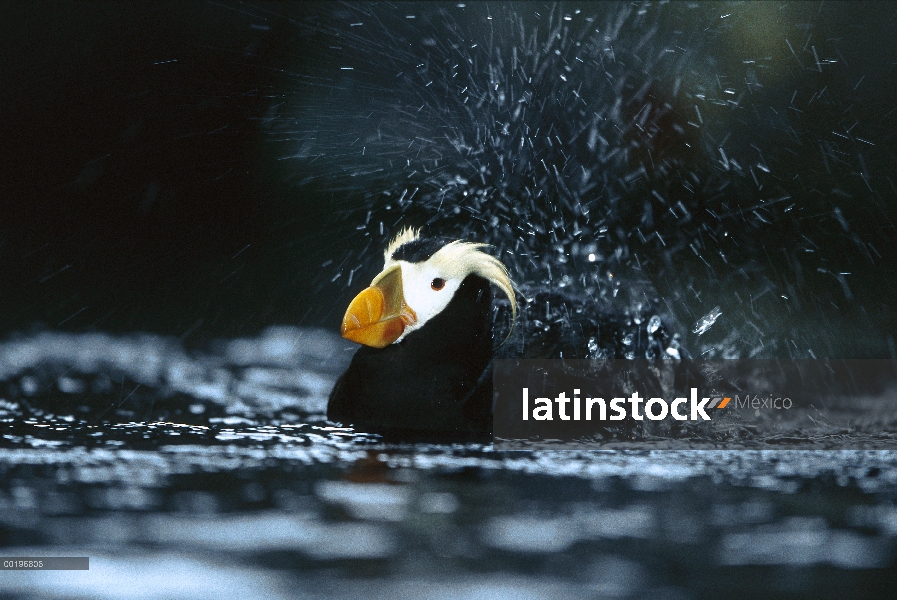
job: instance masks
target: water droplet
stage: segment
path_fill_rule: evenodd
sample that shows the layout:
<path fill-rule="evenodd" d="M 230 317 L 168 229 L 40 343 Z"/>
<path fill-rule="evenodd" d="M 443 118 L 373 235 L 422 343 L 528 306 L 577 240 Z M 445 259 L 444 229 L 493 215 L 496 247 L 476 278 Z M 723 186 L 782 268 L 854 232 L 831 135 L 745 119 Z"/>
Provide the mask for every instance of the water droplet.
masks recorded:
<path fill-rule="evenodd" d="M 694 326 L 693 332 L 699 335 L 704 334 L 716 321 L 722 314 L 721 308 L 717 306 L 710 312 L 699 319 Z"/>
<path fill-rule="evenodd" d="M 588 343 L 587 347 L 591 358 L 595 358 L 597 354 L 598 349 L 598 345 L 595 337 L 590 337 Z"/>
<path fill-rule="evenodd" d="M 648 334 L 653 335 L 661 327 L 662 323 L 660 317 L 654 314 L 650 319 L 647 325 L 647 330 Z"/>

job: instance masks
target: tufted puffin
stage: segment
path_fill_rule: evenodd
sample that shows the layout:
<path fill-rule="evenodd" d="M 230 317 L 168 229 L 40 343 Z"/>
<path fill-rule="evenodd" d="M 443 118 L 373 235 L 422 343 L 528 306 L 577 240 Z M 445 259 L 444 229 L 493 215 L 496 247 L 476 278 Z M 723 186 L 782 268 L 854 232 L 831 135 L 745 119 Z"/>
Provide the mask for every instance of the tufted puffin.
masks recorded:
<path fill-rule="evenodd" d="M 440 238 L 425 238 L 407 227 L 386 247 L 384 268 L 350 304 L 340 326 L 343 337 L 361 344 L 346 372 L 338 379 L 328 401 L 327 419 L 400 441 L 489 441 L 492 433 L 492 358 L 644 359 L 676 361 L 676 389 L 683 390 L 703 378 L 692 369 L 688 353 L 659 317 L 656 304 L 643 289 L 636 307 L 619 311 L 616 297 L 576 296 L 559 289 L 517 288 L 522 297 L 519 305 L 507 269 L 498 259 L 481 251 L 487 245 Z M 618 431 L 585 423 L 583 431 L 570 426 L 567 434 L 632 438 L 635 422 L 625 422 Z M 659 381 L 646 369 L 639 376 L 643 388 L 660 394 Z M 492 284 L 507 297 L 492 300 Z"/>
<path fill-rule="evenodd" d="M 420 237 L 419 232 L 406 227 L 387 245 L 384 269 L 351 302 L 341 323 L 342 336 L 361 345 L 344 374 L 338 379 L 328 401 L 327 419 L 391 438 L 443 441 L 489 440 L 492 428 L 492 399 L 493 313 L 491 285 L 495 285 L 510 301 L 512 321 L 516 316 L 517 306 L 513 285 L 502 262 L 481 250 L 487 245 L 454 240 Z"/>

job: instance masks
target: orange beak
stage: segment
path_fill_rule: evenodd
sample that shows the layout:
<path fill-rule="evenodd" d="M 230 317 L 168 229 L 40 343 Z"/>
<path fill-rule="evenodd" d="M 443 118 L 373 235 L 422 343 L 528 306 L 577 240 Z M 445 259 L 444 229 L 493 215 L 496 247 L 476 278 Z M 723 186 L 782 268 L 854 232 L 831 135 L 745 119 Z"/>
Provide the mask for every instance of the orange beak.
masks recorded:
<path fill-rule="evenodd" d="M 380 273 L 372 282 L 371 286 L 359 293 L 351 302 L 343 319 L 340 333 L 343 337 L 357 343 L 377 348 L 384 348 L 400 337 L 407 326 L 414 324 L 417 319 L 413 310 L 405 304 L 402 285 L 401 269 L 398 264 Z"/>

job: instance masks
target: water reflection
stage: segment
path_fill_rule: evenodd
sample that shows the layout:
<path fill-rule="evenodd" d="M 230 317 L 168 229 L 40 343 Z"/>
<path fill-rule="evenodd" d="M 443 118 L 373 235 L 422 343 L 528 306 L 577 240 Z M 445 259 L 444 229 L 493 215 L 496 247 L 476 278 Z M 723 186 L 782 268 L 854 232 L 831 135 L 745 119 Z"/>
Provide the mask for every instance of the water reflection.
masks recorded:
<path fill-rule="evenodd" d="M 752 594 L 809 596 L 891 585 L 895 566 L 897 453 L 885 450 L 727 450 L 606 449 L 559 450 L 537 443 L 524 452 L 474 444 L 386 444 L 371 436 L 328 425 L 319 413 L 303 411 L 287 399 L 319 402 L 334 371 L 316 358 L 333 338 L 311 345 L 318 350 L 294 350 L 306 331 L 281 329 L 256 339 L 227 343 L 207 354 L 169 352 L 128 371 L 114 355 L 136 356 L 165 345 L 143 337 L 91 346 L 99 355 L 58 353 L 51 348 L 78 341 L 73 335 L 18 342 L 32 358 L 6 370 L 6 392 L 0 407 L 5 426 L 0 449 L 0 542 L 8 555 L 90 555 L 91 572 L 6 572 L 0 582 L 0 596 L 16 598 L 121 598 L 198 598 L 311 597 L 557 598 L 708 597 L 720 591 L 744 568 L 767 574 L 743 584 Z M 121 392 L 156 419 L 133 419 L 114 379 L 123 376 L 141 387 Z"/>
<path fill-rule="evenodd" d="M 889 565 L 891 545 L 887 541 L 866 536 L 857 532 L 831 529 L 825 519 L 820 517 L 790 517 L 779 523 L 755 527 L 746 532 L 726 534 L 721 540 L 719 554 L 721 563 L 731 565 L 801 565 L 826 564 L 845 569 L 861 569 L 882 568 Z"/>

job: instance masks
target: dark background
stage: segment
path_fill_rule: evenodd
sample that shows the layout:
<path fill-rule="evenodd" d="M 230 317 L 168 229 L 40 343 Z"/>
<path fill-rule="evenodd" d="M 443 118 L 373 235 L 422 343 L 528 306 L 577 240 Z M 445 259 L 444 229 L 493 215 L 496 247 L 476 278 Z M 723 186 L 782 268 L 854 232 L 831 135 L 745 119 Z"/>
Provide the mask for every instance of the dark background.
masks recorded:
<path fill-rule="evenodd" d="M 0 21 L 3 117 L 0 121 L 3 219 L 0 228 L 0 331 L 24 330 L 34 323 L 62 329 L 151 330 L 177 335 L 232 335 L 276 322 L 300 322 L 300 312 L 302 287 L 281 279 L 276 250 L 314 226 L 314 210 L 266 176 L 265 139 L 258 125 L 271 101 L 272 69 L 286 52 L 284 33 L 251 28 L 252 22 L 264 22 L 216 4 L 197 2 L 49 3 L 3 3 Z"/>
<path fill-rule="evenodd" d="M 34 3 L 0 5 L 0 166 L 0 336 L 37 327 L 68 330 L 153 331 L 183 338 L 188 344 L 255 332 L 275 323 L 319 325 L 335 329 L 353 289 L 345 280 L 345 247 L 364 245 L 349 237 L 365 211 L 354 212 L 356 221 L 332 219 L 334 214 L 364 204 L 357 190 L 340 190 L 338 170 L 325 173 L 307 161 L 285 160 L 291 152 L 265 124 L 279 104 L 365 108 L 364 94 L 335 76 L 313 84 L 315 72 L 332 72 L 340 59 L 317 28 L 331 15 L 339 22 L 348 20 L 328 4 L 175 2 Z M 863 198 L 864 183 L 852 167 L 839 176 L 851 200 L 841 203 L 852 233 L 873 241 L 881 256 L 852 268 L 850 301 L 816 312 L 797 325 L 825 329 L 845 319 L 857 336 L 871 340 L 862 352 L 885 357 L 893 351 L 895 246 L 893 240 L 895 132 L 894 6 L 887 3 L 773 4 L 780 11 L 766 18 L 783 20 L 786 33 L 811 22 L 817 39 L 841 50 L 847 65 L 825 82 L 838 97 L 817 118 L 809 114 L 803 122 L 825 134 L 847 112 L 875 139 L 864 158 L 876 196 Z M 714 49 L 720 52 L 735 40 L 757 54 L 767 51 L 753 27 L 770 27 L 770 22 L 745 20 Z M 784 170 L 809 173 L 822 163 L 809 143 Z M 785 77 L 780 87 L 767 87 L 767 101 L 787 108 L 794 84 Z M 771 148 L 783 131 L 765 115 L 768 130 L 749 132 Z M 784 65 L 789 53 L 776 36 L 774 61 Z M 376 80 L 394 76 L 388 67 L 359 76 Z M 706 12 L 724 14 L 736 5 L 707 5 Z M 840 294 L 839 282 L 825 273 L 818 278 Z M 315 120 L 313 110 L 297 119 L 298 126 Z M 833 243 L 830 258 L 844 257 L 844 249 Z M 838 220 L 829 217 L 827 226 L 838 236 Z M 757 239 L 774 251 L 776 239 Z M 711 279 L 686 284 L 713 286 Z M 812 132 L 798 132 L 803 140 L 813 139 Z M 740 62 L 741 54 L 732 49 L 732 62 Z M 697 21 L 682 27 L 703 28 Z"/>

